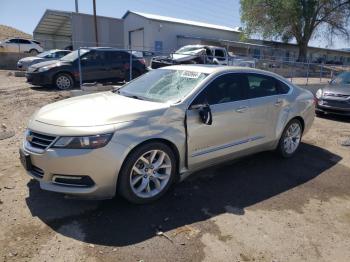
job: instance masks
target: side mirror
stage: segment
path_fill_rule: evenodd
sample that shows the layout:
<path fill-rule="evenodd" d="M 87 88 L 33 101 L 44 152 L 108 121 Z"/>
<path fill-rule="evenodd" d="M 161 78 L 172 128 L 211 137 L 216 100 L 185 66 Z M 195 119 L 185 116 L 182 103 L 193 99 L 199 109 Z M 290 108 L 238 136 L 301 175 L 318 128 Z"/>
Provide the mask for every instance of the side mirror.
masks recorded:
<path fill-rule="evenodd" d="M 88 59 L 87 57 L 82 57 L 80 60 L 81 65 L 87 65 L 89 60 Z"/>
<path fill-rule="evenodd" d="M 191 106 L 191 109 L 198 109 L 199 111 L 199 116 L 202 122 L 207 125 L 212 125 L 212 113 L 209 104 L 206 104 L 202 105 L 195 105 Z"/>

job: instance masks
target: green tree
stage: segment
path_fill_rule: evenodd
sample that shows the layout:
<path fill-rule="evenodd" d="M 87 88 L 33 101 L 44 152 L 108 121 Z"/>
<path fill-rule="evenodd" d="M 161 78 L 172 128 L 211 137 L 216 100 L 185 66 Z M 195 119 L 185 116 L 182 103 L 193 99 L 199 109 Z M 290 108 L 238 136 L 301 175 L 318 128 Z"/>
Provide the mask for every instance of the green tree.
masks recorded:
<path fill-rule="evenodd" d="M 340 0 L 240 0 L 241 6 L 241 19 L 244 26 L 244 33 L 248 35 L 258 35 L 266 39 L 280 39 L 284 42 L 288 42 L 293 39 L 296 40 L 299 50 L 298 61 L 306 61 L 307 57 L 307 47 L 311 38 L 322 35 L 323 37 L 338 36 L 344 36 L 349 39 L 348 23 L 350 18 L 350 1 Z"/>

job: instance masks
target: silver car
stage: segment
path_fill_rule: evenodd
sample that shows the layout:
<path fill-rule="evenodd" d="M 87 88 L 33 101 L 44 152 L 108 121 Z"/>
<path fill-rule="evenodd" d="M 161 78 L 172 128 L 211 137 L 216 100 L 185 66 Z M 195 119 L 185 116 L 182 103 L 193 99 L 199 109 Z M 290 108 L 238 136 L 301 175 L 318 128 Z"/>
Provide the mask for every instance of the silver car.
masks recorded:
<path fill-rule="evenodd" d="M 46 51 L 35 56 L 26 57 L 21 59 L 17 62 L 17 68 L 21 70 L 27 70 L 29 66 L 39 63 L 47 61 L 56 60 L 60 59 L 70 53 L 72 51 L 67 50 L 63 50 L 56 49 L 52 50 Z"/>
<path fill-rule="evenodd" d="M 316 108 L 316 115 L 328 114 L 332 114 L 346 116 L 350 116 L 350 72 L 343 72 L 336 77 L 330 81 L 329 85 L 322 88 L 317 91 L 315 95 L 317 101 Z"/>
<path fill-rule="evenodd" d="M 285 79 L 273 73 L 247 68 L 194 65 L 180 65 L 154 70 L 113 91 L 71 98 L 45 106 L 35 113 L 30 120 L 20 152 L 20 158 L 29 175 L 38 180 L 42 189 L 72 195 L 103 199 L 113 197 L 117 192 L 132 203 L 144 203 L 152 201 L 162 196 L 174 182 L 181 180 L 194 171 L 232 159 L 267 150 L 276 150 L 284 158 L 292 157 L 298 149 L 303 134 L 308 131 L 314 119 L 315 109 L 314 97 L 311 93 L 294 85 Z"/>

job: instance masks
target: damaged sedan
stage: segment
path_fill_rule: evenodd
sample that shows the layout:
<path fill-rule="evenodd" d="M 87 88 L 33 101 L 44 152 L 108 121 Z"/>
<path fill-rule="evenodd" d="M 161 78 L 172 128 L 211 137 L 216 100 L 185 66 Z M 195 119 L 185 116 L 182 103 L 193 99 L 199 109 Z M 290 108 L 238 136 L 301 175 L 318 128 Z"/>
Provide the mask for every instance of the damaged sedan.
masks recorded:
<path fill-rule="evenodd" d="M 243 66 L 250 67 L 254 67 L 255 63 L 254 60 L 244 59 L 232 56 L 230 56 L 225 48 L 216 46 L 200 45 L 188 45 L 182 47 L 174 53 L 167 56 L 158 56 L 154 57 L 151 61 L 151 68 L 154 69 L 160 68 L 166 66 L 184 64 L 205 64 L 228 65 Z"/>
<path fill-rule="evenodd" d="M 202 65 L 182 65 L 153 70 L 116 90 L 71 98 L 44 106 L 30 118 L 24 141 L 20 148 L 20 159 L 28 174 L 39 182 L 42 189 L 81 197 L 99 199 L 112 198 L 118 193 L 132 203 L 147 203 L 162 197 L 175 182 L 181 180 L 197 170 L 250 154 L 273 149 L 284 158 L 292 157 L 298 150 L 302 137 L 309 129 L 314 119 L 315 110 L 314 97 L 309 91 L 299 88 L 287 80 L 273 73 L 248 68 Z"/>

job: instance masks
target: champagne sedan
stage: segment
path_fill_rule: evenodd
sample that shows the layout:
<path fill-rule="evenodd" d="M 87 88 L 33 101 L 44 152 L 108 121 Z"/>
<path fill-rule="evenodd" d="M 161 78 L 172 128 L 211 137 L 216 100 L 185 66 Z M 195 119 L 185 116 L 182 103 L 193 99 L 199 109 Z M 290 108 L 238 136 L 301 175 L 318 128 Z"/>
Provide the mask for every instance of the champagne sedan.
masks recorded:
<path fill-rule="evenodd" d="M 315 113 L 315 104 L 313 95 L 308 91 L 298 87 L 276 74 L 255 69 L 223 66 L 185 65 L 177 65 L 154 70 L 113 91 L 82 96 L 68 99 L 44 106 L 31 117 L 23 144 L 20 149 L 20 158 L 29 175 L 38 180 L 42 189 L 86 198 L 103 199 L 114 197 L 117 193 L 134 203 L 147 203 L 160 198 L 175 182 L 183 179 L 194 171 L 232 159 L 267 150 L 276 150 L 283 158 L 289 158 L 297 152 L 302 137 L 311 127 Z"/>

